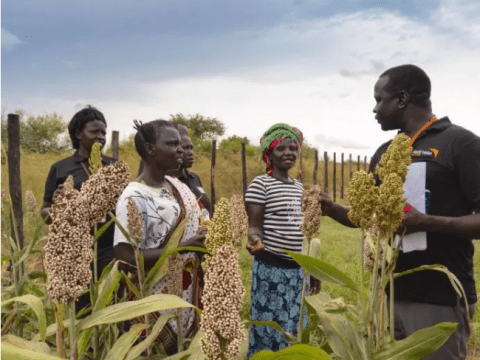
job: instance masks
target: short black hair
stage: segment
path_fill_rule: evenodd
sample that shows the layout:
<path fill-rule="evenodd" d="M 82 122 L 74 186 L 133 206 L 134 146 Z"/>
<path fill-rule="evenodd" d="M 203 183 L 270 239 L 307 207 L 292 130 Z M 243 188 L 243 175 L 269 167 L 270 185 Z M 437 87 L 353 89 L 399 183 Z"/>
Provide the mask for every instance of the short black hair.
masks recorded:
<path fill-rule="evenodd" d="M 189 130 L 186 124 L 178 122 L 175 122 L 171 121 L 173 125 L 179 132 L 181 136 L 185 135 L 189 136 Z"/>
<path fill-rule="evenodd" d="M 92 121 L 98 120 L 102 122 L 107 126 L 103 113 L 96 108 L 88 104 L 86 107 L 79 111 L 74 115 L 69 123 L 68 128 L 69 134 L 72 144 L 75 149 L 79 149 L 80 144 L 79 140 L 76 135 L 78 131 L 79 132 L 83 131 L 85 124 Z"/>
<path fill-rule="evenodd" d="M 134 139 L 135 146 L 138 153 L 144 161 L 147 157 L 146 144 L 148 143 L 152 144 L 156 143 L 158 136 L 161 134 L 162 128 L 166 127 L 175 128 L 172 122 L 162 119 L 158 119 L 146 123 L 142 123 L 135 120 L 134 121 L 137 132 Z"/>
<path fill-rule="evenodd" d="M 385 71 L 380 77 L 388 76 L 389 80 L 388 84 L 384 88 L 390 95 L 397 96 L 402 91 L 406 91 L 410 96 L 410 102 L 419 106 L 428 106 L 430 102 L 431 90 L 431 82 L 424 70 L 414 65 L 408 64 L 391 68 Z"/>

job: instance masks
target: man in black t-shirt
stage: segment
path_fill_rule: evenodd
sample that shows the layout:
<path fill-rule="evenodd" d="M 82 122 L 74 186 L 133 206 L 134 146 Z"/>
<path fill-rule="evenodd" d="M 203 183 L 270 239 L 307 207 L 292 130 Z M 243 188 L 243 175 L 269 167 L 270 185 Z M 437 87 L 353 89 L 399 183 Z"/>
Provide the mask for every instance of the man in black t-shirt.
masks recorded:
<path fill-rule="evenodd" d="M 425 186 L 429 196 L 428 208 L 425 214 L 413 208 L 406 212 L 400 230 L 408 233 L 427 232 L 427 249 L 400 253 L 395 271 L 397 273 L 424 265 L 439 264 L 446 266 L 463 284 L 472 317 L 477 300 L 473 270 L 473 248 L 472 239 L 480 239 L 480 138 L 471 132 L 454 124 L 446 117 L 437 120 L 432 113 L 430 97 L 431 87 L 429 78 L 424 71 L 413 65 L 404 65 L 389 69 L 381 75 L 375 86 L 374 93 L 376 104 L 373 111 L 383 131 L 398 130 L 412 137 L 412 163 L 425 163 Z M 395 279 L 395 336 L 397 340 L 405 338 L 420 329 L 432 326 L 439 322 L 450 321 L 459 323 L 457 330 L 443 346 L 425 359 L 466 359 L 466 346 L 470 333 L 465 306 L 465 299 L 458 299 L 455 291 L 446 275 L 436 271 L 421 271 Z M 321 206 L 324 213 L 345 225 L 353 227 L 347 216 L 349 208 L 334 203 L 327 196 Z M 390 142 L 386 142 L 377 150 L 369 166 L 372 173 Z"/>

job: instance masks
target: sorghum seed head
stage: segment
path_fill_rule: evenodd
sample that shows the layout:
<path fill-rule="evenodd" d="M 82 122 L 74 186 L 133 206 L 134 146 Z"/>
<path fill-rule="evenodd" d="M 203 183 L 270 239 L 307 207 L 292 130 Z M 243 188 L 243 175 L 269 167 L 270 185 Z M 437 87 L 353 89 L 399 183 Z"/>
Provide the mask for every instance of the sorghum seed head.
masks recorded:
<path fill-rule="evenodd" d="M 412 149 L 409 145 L 410 137 L 409 137 L 403 133 L 396 135 L 392 141 L 387 150 L 381 157 L 381 158 L 376 171 L 382 183 L 388 174 L 395 173 L 400 177 L 402 182 L 405 181 L 407 173 L 407 167 L 411 162 Z"/>
<path fill-rule="evenodd" d="M 129 199 L 127 205 L 128 229 L 131 236 L 130 240 L 133 246 L 138 246 L 143 240 L 142 216 L 139 211 L 134 200 Z"/>
<path fill-rule="evenodd" d="M 92 174 L 96 174 L 102 166 L 102 165 L 101 144 L 97 142 L 94 142 L 91 149 L 89 160 L 89 164 Z"/>
<path fill-rule="evenodd" d="M 362 170 L 354 173 L 354 175 L 347 189 L 347 197 L 350 205 L 350 209 L 348 216 L 351 222 L 363 228 L 370 228 L 373 223 L 373 215 L 377 209 L 377 205 L 379 200 L 378 187 L 375 186 L 375 181 L 373 175 Z"/>
<path fill-rule="evenodd" d="M 28 190 L 27 190 L 25 194 L 25 202 L 27 206 L 27 208 L 31 213 L 35 212 L 37 205 L 36 199 L 32 191 Z"/>
<path fill-rule="evenodd" d="M 396 173 L 390 173 L 386 177 L 379 188 L 379 198 L 375 213 L 376 212 L 375 223 L 378 227 L 381 236 L 387 236 L 396 230 L 402 221 L 403 217 L 403 209 L 406 201 L 403 195 L 403 182 L 400 176 Z"/>
<path fill-rule="evenodd" d="M 202 349 L 209 359 L 219 359 L 222 353 L 228 355 L 228 358 L 234 358 L 238 353 L 240 344 L 244 341 L 244 333 L 239 313 L 242 306 L 242 301 L 245 294 L 245 290 L 242 284 L 238 262 L 238 256 L 234 247 L 230 245 L 223 245 L 217 249 L 215 256 L 211 258 L 209 266 L 205 272 L 205 284 L 202 299 L 204 306 L 204 310 L 201 317 L 201 330 L 205 331 L 205 336 L 202 340 Z"/>
<path fill-rule="evenodd" d="M 317 233 L 320 227 L 321 211 L 322 192 L 319 186 L 316 185 L 305 191 L 303 199 L 302 208 L 303 213 L 302 224 L 302 231 L 309 242 Z"/>
<path fill-rule="evenodd" d="M 233 194 L 229 202 L 230 206 L 230 210 L 231 222 L 233 227 L 234 239 L 233 239 L 235 247 L 239 250 L 242 246 L 241 239 L 243 236 L 247 235 L 248 231 L 248 217 L 245 210 L 245 204 L 244 206 L 243 196 L 237 194 Z"/>
<path fill-rule="evenodd" d="M 224 198 L 221 198 L 215 207 L 215 212 L 209 226 L 207 234 L 206 233 L 205 244 L 207 249 L 213 256 L 218 248 L 223 245 L 234 245 L 234 236 L 232 228 L 233 228 L 230 213 L 230 207 L 228 199 Z M 207 255 L 203 266 L 207 268 L 210 257 L 211 256 Z"/>

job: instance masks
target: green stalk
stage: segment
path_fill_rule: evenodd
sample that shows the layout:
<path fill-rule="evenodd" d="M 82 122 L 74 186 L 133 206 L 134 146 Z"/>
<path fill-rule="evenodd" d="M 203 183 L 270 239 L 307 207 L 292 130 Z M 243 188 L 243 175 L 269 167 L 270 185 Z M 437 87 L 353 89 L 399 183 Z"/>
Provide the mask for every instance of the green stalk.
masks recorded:
<path fill-rule="evenodd" d="M 68 304 L 69 310 L 69 325 L 70 347 L 70 359 L 75 360 L 79 359 L 78 358 L 78 354 L 76 340 L 75 319 L 75 301 L 73 300 L 69 300 Z"/>
<path fill-rule="evenodd" d="M 297 341 L 298 343 L 302 343 L 302 338 L 303 322 L 304 314 L 305 300 L 307 281 L 307 275 L 303 269 L 302 270 L 303 274 L 302 291 L 301 300 L 300 313 L 299 320 L 297 337 Z M 307 255 L 309 255 L 310 249 L 310 239 L 305 238 L 304 245 L 306 250 L 305 250 Z"/>
<path fill-rule="evenodd" d="M 144 269 L 140 260 L 140 252 L 137 246 L 132 246 L 134 247 L 134 251 L 137 270 L 137 274 L 139 285 L 139 289 L 141 297 L 143 298 L 145 297 L 143 279 Z M 145 314 L 144 318 L 145 324 L 149 325 L 150 321 L 149 318 L 149 314 Z M 147 350 L 147 352 L 148 356 L 152 355 L 152 348 L 150 345 Z M 148 328 L 146 331 L 148 337 Z"/>
<path fill-rule="evenodd" d="M 94 334 L 93 335 L 93 347 L 94 359 L 99 359 L 99 330 L 97 326 L 95 326 L 93 330 Z"/>
<path fill-rule="evenodd" d="M 6 317 L 2 325 L 1 334 L 2 336 L 6 334 L 7 334 L 17 315 L 17 311 L 15 305 L 14 305 L 7 316 Z"/>
<path fill-rule="evenodd" d="M 56 317 L 57 328 L 56 333 L 56 338 L 57 356 L 61 358 L 65 358 L 65 346 L 64 331 L 65 331 L 63 322 L 64 318 L 63 313 L 64 315 L 64 306 L 63 302 L 58 304 L 54 304 L 55 313 Z"/>
<path fill-rule="evenodd" d="M 94 283 L 96 284 L 98 280 L 98 239 L 96 240 L 94 240 L 94 260 L 93 258 L 94 264 Z M 97 225 L 95 225 L 94 228 L 94 235 L 97 231 Z"/>
<path fill-rule="evenodd" d="M 371 344 L 371 342 L 375 343 L 373 332 L 374 318 L 375 314 L 376 304 L 378 300 L 378 263 L 380 252 L 380 239 L 377 240 L 376 252 L 374 262 L 373 275 L 371 279 L 371 287 L 370 285 L 371 296 L 369 297 L 368 312 L 367 321 L 368 339 Z M 372 348 L 376 348 L 375 344 Z"/>
<path fill-rule="evenodd" d="M 390 304 L 389 309 L 390 313 L 389 317 L 390 335 L 392 341 L 394 338 L 394 290 L 393 273 L 394 269 L 393 266 L 389 272 L 390 292 L 390 300 L 389 298 Z M 391 246 L 393 250 L 394 248 L 394 234 L 392 234 L 391 239 Z M 392 262 L 395 262 L 396 259 L 392 259 Z"/>
<path fill-rule="evenodd" d="M 369 353 L 368 344 L 368 320 L 366 316 L 367 313 L 366 304 L 364 293 L 364 262 L 363 257 L 365 238 L 365 233 L 364 228 L 361 228 L 361 238 L 360 261 L 360 290 L 361 316 L 361 334 L 363 346 L 364 359 L 368 359 L 367 354 Z"/>
<path fill-rule="evenodd" d="M 304 317 L 305 296 L 306 290 L 306 279 L 307 275 L 304 270 L 303 273 L 303 278 L 302 293 L 300 311 L 299 323 L 298 328 L 297 340 L 300 344 L 302 341 L 303 319 Z"/>
<path fill-rule="evenodd" d="M 385 315 L 385 295 L 384 282 L 386 262 L 386 256 L 387 252 L 384 247 L 382 243 L 382 263 L 378 296 L 380 300 L 379 309 L 378 313 L 380 317 L 377 326 L 377 336 L 378 348 L 383 347 L 384 343 L 384 337 Z"/>
<path fill-rule="evenodd" d="M 176 319 L 177 323 L 177 340 L 178 352 L 179 354 L 182 350 L 183 352 L 183 344 L 182 329 L 181 324 L 182 326 L 182 309 L 180 308 L 178 309 L 177 310 L 177 315 Z"/>
<path fill-rule="evenodd" d="M 91 294 L 95 292 L 95 287 L 98 281 L 98 239 L 94 241 L 93 247 L 94 255 L 93 261 L 94 265 L 94 270 L 93 283 L 91 287 Z M 98 327 L 94 326 L 93 343 L 93 348 L 94 358 L 97 359 L 99 358 L 99 332 Z M 96 234 L 98 229 L 96 224 L 94 227 L 94 234 Z M 91 296 L 92 302 L 92 312 L 93 310 L 93 301 L 95 300 L 95 296 Z"/>

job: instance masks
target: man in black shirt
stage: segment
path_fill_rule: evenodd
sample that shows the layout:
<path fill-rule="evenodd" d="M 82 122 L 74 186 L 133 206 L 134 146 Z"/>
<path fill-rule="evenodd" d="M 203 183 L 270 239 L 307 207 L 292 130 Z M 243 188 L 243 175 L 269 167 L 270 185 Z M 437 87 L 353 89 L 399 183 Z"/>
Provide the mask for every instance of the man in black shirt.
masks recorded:
<path fill-rule="evenodd" d="M 477 299 L 473 274 L 473 258 L 474 248 L 471 239 L 480 239 L 480 138 L 471 132 L 450 122 L 447 116 L 438 120 L 432 113 L 430 98 L 431 87 L 429 78 L 424 71 L 413 65 L 404 65 L 389 69 L 381 75 L 375 86 L 374 93 L 376 104 L 373 111 L 383 131 L 399 130 L 412 138 L 412 163 L 425 163 L 426 175 L 426 189 L 430 195 L 428 209 L 425 214 L 413 208 L 405 214 L 400 230 L 408 233 L 427 232 L 427 249 L 400 253 L 395 271 L 399 272 L 430 264 L 442 264 L 458 277 L 465 290 L 472 317 Z M 401 340 L 416 331 L 444 321 L 459 322 L 457 330 L 443 346 L 425 359 L 464 359 L 466 355 L 466 346 L 470 331 L 465 310 L 465 300 L 458 298 L 446 274 L 434 271 L 422 271 L 398 278 L 395 282 L 395 337 Z M 347 216 L 349 208 L 334 203 L 327 197 L 322 205 L 325 214 L 348 226 L 353 226 Z M 372 159 L 369 170 L 373 172 L 390 142 L 386 142 L 378 149 Z"/>

